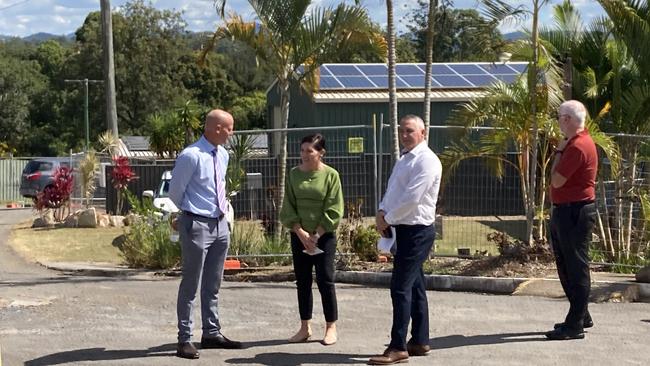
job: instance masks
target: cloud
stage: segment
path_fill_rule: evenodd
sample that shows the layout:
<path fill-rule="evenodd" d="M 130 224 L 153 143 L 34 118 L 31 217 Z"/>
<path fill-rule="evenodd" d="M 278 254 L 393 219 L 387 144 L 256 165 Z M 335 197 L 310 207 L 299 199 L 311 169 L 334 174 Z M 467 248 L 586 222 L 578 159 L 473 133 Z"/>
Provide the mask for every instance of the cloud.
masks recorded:
<path fill-rule="evenodd" d="M 39 32 L 46 32 L 56 34 L 67 34 L 73 32 L 82 25 L 88 13 L 100 10 L 100 0 L 32 0 L 22 3 L 23 0 L 0 0 L 0 9 L 14 4 L 18 4 L 0 11 L 0 34 L 7 35 L 27 36 Z M 159 9 L 173 9 L 183 12 L 183 17 L 188 25 L 188 29 L 193 31 L 214 30 L 216 25 L 221 22 L 214 8 L 214 0 L 151 0 L 152 5 Z M 417 0 L 393 0 L 397 32 L 404 32 L 409 21 L 408 14 L 418 8 Z M 597 2 L 592 0 L 573 0 L 574 5 L 580 10 L 586 24 L 595 17 L 603 14 L 603 10 Z M 372 19 L 382 26 L 386 26 L 386 17 L 385 0 L 363 0 L 362 4 L 367 8 Z M 244 20 L 253 20 L 255 15 L 247 0 L 227 0 L 227 12 L 235 12 L 243 16 Z M 353 4 L 354 0 L 313 0 L 312 6 L 328 7 L 336 5 L 343 1 L 348 4 Z M 459 8 L 476 8 L 476 0 L 455 0 L 455 6 Z M 548 20 L 551 13 L 551 6 L 557 4 L 561 0 L 552 0 L 550 4 L 545 7 L 542 20 Z M 112 9 L 118 9 L 129 0 L 111 0 Z M 520 3 L 529 6 L 529 1 L 511 1 L 511 3 Z"/>

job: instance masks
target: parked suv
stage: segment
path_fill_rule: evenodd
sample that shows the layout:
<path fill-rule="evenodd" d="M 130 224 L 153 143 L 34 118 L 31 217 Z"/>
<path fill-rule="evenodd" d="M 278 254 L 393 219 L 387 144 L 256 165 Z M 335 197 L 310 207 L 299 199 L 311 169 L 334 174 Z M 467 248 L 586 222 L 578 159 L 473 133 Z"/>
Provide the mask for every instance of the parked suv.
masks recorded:
<path fill-rule="evenodd" d="M 23 170 L 22 174 L 20 187 L 19 191 L 22 196 L 35 199 L 39 193 L 43 191 L 48 185 L 52 184 L 54 180 L 53 176 L 57 168 L 61 166 L 70 167 L 69 159 L 65 158 L 39 158 L 29 161 Z"/>

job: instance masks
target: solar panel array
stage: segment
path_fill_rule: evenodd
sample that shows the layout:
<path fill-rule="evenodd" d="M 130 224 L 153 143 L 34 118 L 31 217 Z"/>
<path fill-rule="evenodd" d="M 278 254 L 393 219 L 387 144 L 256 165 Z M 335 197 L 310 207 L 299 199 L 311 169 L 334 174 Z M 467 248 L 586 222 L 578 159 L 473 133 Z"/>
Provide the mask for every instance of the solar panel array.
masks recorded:
<path fill-rule="evenodd" d="M 464 89 L 485 88 L 499 81 L 510 83 L 514 82 L 527 68 L 527 62 L 510 62 L 505 64 L 501 63 L 456 63 L 432 64 L 431 89 Z M 386 64 L 325 64 L 320 67 L 320 90 L 335 90 L 358 89 L 368 90 L 388 88 L 388 70 Z M 425 63 L 417 64 L 396 64 L 396 85 L 398 89 L 423 89 L 425 85 Z"/>

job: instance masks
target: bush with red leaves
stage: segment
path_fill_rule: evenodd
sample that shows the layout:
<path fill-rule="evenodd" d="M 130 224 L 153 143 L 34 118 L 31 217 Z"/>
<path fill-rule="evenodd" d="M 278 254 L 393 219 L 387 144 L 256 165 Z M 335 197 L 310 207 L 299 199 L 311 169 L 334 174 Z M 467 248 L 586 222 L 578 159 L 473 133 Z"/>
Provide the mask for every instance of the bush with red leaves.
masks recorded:
<path fill-rule="evenodd" d="M 61 166 L 55 170 L 54 177 L 53 175 L 54 180 L 52 184 L 47 186 L 42 192 L 37 195 L 36 208 L 39 211 L 50 208 L 59 208 L 69 201 L 72 190 L 74 186 L 73 169 L 65 166 Z"/>
<path fill-rule="evenodd" d="M 135 174 L 130 165 L 127 157 L 122 156 L 118 156 L 113 158 L 114 167 L 111 173 L 112 177 L 112 183 L 114 188 L 118 191 L 120 191 L 126 188 L 130 182 L 138 178 Z"/>

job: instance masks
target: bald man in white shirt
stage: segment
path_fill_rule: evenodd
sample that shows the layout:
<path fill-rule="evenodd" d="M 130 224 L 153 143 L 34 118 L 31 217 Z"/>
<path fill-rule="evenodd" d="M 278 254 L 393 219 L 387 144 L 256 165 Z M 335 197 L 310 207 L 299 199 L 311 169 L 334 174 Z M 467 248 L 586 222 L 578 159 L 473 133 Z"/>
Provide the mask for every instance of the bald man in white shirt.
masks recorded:
<path fill-rule="evenodd" d="M 434 221 L 442 171 L 440 160 L 428 146 L 425 137 L 424 123 L 420 117 L 413 115 L 406 115 L 400 120 L 399 135 L 400 142 L 403 148 L 401 157 L 395 165 L 389 178 L 387 190 L 380 204 L 376 217 L 377 230 L 381 233 L 390 232 L 390 225 L 396 229 L 396 247 L 391 285 L 391 295 L 393 306 L 393 321 L 391 333 L 391 342 L 382 355 L 370 358 L 368 363 L 372 365 L 387 365 L 404 362 L 411 356 L 423 356 L 430 353 L 428 307 L 424 275 L 422 265 L 429 255 L 435 238 Z M 407 342 L 408 324 L 412 320 L 411 339 Z"/>

